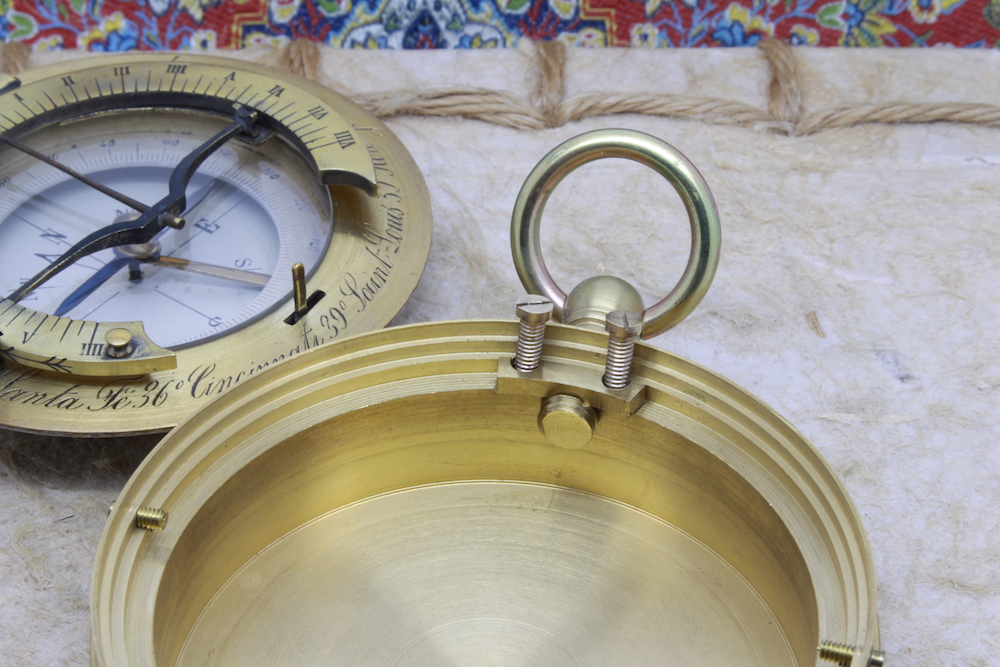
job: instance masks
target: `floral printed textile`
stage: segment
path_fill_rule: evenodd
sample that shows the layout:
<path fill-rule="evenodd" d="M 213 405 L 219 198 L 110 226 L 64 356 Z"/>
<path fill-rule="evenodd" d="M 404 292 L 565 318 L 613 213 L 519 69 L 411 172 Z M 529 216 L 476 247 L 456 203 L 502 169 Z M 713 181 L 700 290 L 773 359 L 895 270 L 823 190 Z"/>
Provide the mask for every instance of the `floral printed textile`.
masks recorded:
<path fill-rule="evenodd" d="M 0 37 L 4 41 L 25 41 L 36 50 L 70 48 L 104 51 L 183 49 L 194 47 L 233 48 L 303 38 L 333 46 L 353 48 L 484 48 L 513 46 L 521 39 L 558 39 L 572 45 L 666 47 L 752 46 L 767 35 L 805 46 L 927 46 L 942 45 L 992 47 L 1000 45 L 1000 0 L 669 0 L 269 0 L 0 0 Z"/>

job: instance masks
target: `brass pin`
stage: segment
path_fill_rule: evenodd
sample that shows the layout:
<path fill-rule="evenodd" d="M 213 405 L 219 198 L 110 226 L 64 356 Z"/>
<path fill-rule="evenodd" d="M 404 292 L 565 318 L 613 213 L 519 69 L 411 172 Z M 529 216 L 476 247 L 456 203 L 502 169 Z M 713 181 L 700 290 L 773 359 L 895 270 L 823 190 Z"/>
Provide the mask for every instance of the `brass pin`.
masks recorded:
<path fill-rule="evenodd" d="M 301 317 L 308 311 L 308 302 L 306 290 L 305 271 L 303 263 L 295 263 L 292 267 L 293 293 L 294 297 L 294 308 L 296 317 Z"/>
<path fill-rule="evenodd" d="M 106 350 L 107 356 L 118 359 L 128 357 L 133 351 L 133 338 L 132 334 L 129 330 L 122 328 L 113 328 L 105 334 Z"/>

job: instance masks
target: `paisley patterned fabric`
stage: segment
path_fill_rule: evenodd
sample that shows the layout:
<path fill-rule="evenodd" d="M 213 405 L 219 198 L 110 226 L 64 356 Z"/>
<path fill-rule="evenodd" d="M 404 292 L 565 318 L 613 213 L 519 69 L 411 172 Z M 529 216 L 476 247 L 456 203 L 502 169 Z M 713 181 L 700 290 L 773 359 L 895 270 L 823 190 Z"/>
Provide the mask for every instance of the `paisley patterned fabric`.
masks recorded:
<path fill-rule="evenodd" d="M 994 47 L 1000 43 L 1000 0 L 269 0 L 0 0 L 0 39 L 27 42 L 36 50 L 77 48 L 95 51 L 118 51 L 138 49 L 234 48 L 303 38 L 337 47 L 410 49 L 510 47 L 522 39 L 558 39 L 572 45 L 674 47 L 751 46 L 768 35 L 800 46 L 931 46 Z"/>

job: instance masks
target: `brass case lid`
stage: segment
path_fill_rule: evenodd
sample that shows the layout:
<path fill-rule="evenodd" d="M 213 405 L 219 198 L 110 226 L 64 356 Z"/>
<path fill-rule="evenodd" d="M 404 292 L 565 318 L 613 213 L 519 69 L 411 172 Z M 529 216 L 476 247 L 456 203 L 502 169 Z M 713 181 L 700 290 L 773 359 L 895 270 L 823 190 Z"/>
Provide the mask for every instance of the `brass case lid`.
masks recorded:
<path fill-rule="evenodd" d="M 869 665 L 879 646 L 874 569 L 864 528 L 843 487 L 824 459 L 792 426 L 753 396 L 696 364 L 640 343 L 629 387 L 610 391 L 601 382 L 607 336 L 568 326 L 549 326 L 540 367 L 527 373 L 512 369 L 517 322 L 467 321 L 393 328 L 310 351 L 240 385 L 170 432 L 135 473 L 118 499 L 98 548 L 92 588 L 92 665 L 241 664 L 650 664 Z M 851 648 L 831 663 L 820 663 L 835 651 L 838 644 Z M 144 512 L 137 528 L 138 508 L 161 510 L 167 517 Z M 562 435 L 542 433 L 553 424 Z"/>

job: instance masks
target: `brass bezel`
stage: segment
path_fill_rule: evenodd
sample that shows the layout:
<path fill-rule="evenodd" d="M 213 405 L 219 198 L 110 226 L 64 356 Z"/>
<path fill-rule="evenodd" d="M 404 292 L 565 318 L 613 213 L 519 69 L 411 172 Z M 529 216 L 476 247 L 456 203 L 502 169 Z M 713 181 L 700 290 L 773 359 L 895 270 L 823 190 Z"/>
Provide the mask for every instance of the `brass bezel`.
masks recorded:
<path fill-rule="evenodd" d="M 293 310 L 290 292 L 286 303 L 233 332 L 170 352 L 144 336 L 140 323 L 81 322 L 46 316 L 7 302 L 1 303 L 0 347 L 6 356 L 0 369 L 0 424 L 17 430 L 80 435 L 129 434 L 167 430 L 214 397 L 272 364 L 343 336 L 385 326 L 416 287 L 429 251 L 431 227 L 429 195 L 416 164 L 392 132 L 367 111 L 323 86 L 292 74 L 241 61 L 200 55 L 156 53 L 100 57 L 32 69 L 8 81 L 0 100 L 0 130 L 16 136 L 75 115 L 154 105 L 220 111 L 236 101 L 267 116 L 271 125 L 284 127 L 316 166 L 318 179 L 329 186 L 334 208 L 334 229 L 328 252 L 309 278 L 309 291 L 320 290 L 328 294 L 309 315 L 292 325 L 284 323 Z M 77 343 L 101 339 L 107 331 L 120 327 L 131 331 L 134 350 L 128 358 L 101 357 L 86 368 Z M 281 88 L 280 100 L 269 92 Z"/>

